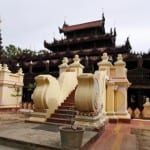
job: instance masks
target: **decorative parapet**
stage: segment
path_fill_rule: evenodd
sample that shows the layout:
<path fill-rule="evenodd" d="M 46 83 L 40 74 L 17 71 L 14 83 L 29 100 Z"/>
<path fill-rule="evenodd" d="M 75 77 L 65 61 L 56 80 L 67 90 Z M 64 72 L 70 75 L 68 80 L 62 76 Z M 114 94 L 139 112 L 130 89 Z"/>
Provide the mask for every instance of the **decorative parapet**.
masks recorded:
<path fill-rule="evenodd" d="M 118 54 L 117 59 L 117 61 L 113 64 L 118 65 L 120 65 L 124 67 L 126 66 L 126 64 L 123 60 L 122 54 Z"/>
<path fill-rule="evenodd" d="M 99 68 L 100 71 L 105 70 L 107 71 L 107 76 L 110 77 L 110 67 L 112 66 L 111 62 L 107 61 L 109 60 L 108 54 L 107 56 L 107 53 L 103 53 L 102 58 L 101 56 L 102 61 L 101 61 L 97 64 Z"/>
<path fill-rule="evenodd" d="M 116 69 L 116 77 L 119 78 L 127 78 L 127 69 L 125 68 L 126 64 L 123 60 L 122 54 L 118 54 L 117 60 L 114 64 Z"/>
<path fill-rule="evenodd" d="M 2 69 L 2 64 L 0 64 L 0 72 Z"/>
<path fill-rule="evenodd" d="M 9 72 L 11 71 L 8 69 L 8 65 L 6 64 L 4 64 L 2 68 L 2 71 Z"/>
<path fill-rule="evenodd" d="M 22 69 L 18 69 L 20 70 L 16 73 L 12 73 L 8 68 L 7 64 L 4 64 L 3 67 L 0 63 L 0 94 L 1 92 L 0 99 L 0 108 L 3 107 L 19 107 L 19 103 L 21 102 L 22 96 L 21 98 L 22 93 L 23 81 L 23 76 Z"/>
<path fill-rule="evenodd" d="M 150 102 L 148 97 L 147 96 L 146 101 L 143 105 L 144 108 L 142 112 L 143 116 L 143 118 L 150 119 Z"/>
<path fill-rule="evenodd" d="M 74 62 L 73 63 L 69 65 L 69 69 L 72 70 L 74 70 L 77 74 L 78 75 L 82 74 L 83 72 L 84 67 L 81 63 L 80 65 L 80 60 L 79 55 L 75 55 L 74 59 L 73 57 Z"/>
<path fill-rule="evenodd" d="M 68 65 L 68 58 L 66 57 L 64 57 L 62 61 L 62 63 L 63 64 L 59 65 L 59 73 L 66 72 L 69 66 Z"/>
<path fill-rule="evenodd" d="M 144 106 L 150 106 L 150 102 L 148 97 L 147 96 L 146 101 L 143 105 Z"/>

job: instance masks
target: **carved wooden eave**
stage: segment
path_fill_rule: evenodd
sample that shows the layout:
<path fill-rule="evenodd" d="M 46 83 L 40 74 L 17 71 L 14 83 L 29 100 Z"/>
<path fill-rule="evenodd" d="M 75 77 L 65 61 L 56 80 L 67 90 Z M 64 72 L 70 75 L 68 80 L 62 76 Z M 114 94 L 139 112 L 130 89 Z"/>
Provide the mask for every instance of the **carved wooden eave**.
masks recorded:
<path fill-rule="evenodd" d="M 49 43 L 45 41 L 44 42 L 44 47 L 50 50 L 53 50 L 57 48 L 62 48 L 63 46 L 70 45 L 80 44 L 81 42 L 81 44 L 87 42 L 97 41 L 102 42 L 105 40 L 110 42 L 111 43 L 115 46 L 115 39 L 113 35 L 107 34 L 105 35 L 98 35 L 94 36 L 80 37 L 76 38 L 64 39 L 55 41 L 51 43 Z"/>

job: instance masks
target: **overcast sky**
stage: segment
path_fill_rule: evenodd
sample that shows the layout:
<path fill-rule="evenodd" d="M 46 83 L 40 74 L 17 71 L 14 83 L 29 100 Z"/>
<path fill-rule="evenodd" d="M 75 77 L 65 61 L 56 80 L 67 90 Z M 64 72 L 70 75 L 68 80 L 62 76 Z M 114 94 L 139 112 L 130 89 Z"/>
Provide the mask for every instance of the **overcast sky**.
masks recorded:
<path fill-rule="evenodd" d="M 59 34 L 58 26 L 62 27 L 64 20 L 70 25 L 82 23 L 101 19 L 102 13 L 104 11 L 106 21 L 105 22 L 105 26 L 106 32 L 110 32 L 110 28 L 116 27 L 117 31 L 117 45 L 121 45 L 125 43 L 126 38 L 129 36 L 133 51 L 140 51 L 147 52 L 150 47 L 150 0 L 0 0 L 0 14 L 2 21 L 2 30 L 3 46 L 13 44 L 22 48 L 28 48 L 36 50 L 44 49 L 43 42 L 45 40 L 52 43 L 53 37 L 60 39 L 62 35 Z"/>

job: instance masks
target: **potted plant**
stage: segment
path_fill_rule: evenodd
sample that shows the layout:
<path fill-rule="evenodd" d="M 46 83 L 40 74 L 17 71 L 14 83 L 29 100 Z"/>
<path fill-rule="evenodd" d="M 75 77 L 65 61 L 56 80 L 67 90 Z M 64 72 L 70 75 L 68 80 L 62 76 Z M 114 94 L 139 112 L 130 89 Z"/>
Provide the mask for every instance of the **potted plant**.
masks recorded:
<path fill-rule="evenodd" d="M 81 147 L 82 143 L 83 136 L 84 132 L 84 128 L 83 127 L 75 126 L 74 123 L 74 119 L 71 119 L 71 125 L 61 126 L 59 127 L 60 131 L 61 143 L 62 148 L 65 149 L 79 149 Z"/>

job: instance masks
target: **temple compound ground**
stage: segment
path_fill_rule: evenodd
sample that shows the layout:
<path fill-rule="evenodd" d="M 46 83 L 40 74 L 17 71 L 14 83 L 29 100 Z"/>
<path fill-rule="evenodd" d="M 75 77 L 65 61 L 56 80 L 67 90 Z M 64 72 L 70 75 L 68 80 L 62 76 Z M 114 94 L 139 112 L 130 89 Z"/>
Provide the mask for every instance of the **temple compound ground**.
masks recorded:
<path fill-rule="evenodd" d="M 57 126 L 43 124 L 31 123 L 27 123 L 23 121 L 26 119 L 26 116 L 20 113 L 7 113 L 1 112 L 0 121 L 0 149 L 5 150 L 27 149 L 32 150 L 36 149 L 40 150 L 51 149 L 61 149 L 60 142 L 60 138 L 59 131 Z M 85 150 L 138 150 L 136 149 L 143 150 L 148 150 L 150 146 L 150 121 L 148 120 L 131 120 L 131 123 L 106 123 L 105 129 L 102 135 L 98 137 L 96 130 L 95 132 L 91 131 L 85 131 L 81 150 L 82 149 Z M 144 131 L 140 133 L 140 129 Z"/>
<path fill-rule="evenodd" d="M 93 73 L 84 73 L 83 70 L 84 66 L 80 63 L 80 59 L 78 55 L 74 55 L 74 62 L 68 65 L 68 58 L 64 58 L 59 66 L 60 75 L 58 79 L 50 75 L 40 75 L 35 77 L 36 87 L 32 95 L 34 106 L 31 111 L 27 112 L 19 110 L 19 100 L 21 93 L 23 75 L 21 69 L 15 76 L 10 73 L 6 65 L 2 67 L 2 74 L 6 76 L 3 80 L 8 84 L 2 86 L 2 92 L 5 97 L 0 100 L 1 104 L 0 127 L 0 141 L 1 149 L 6 149 L 10 148 L 34 150 L 59 149 L 67 148 L 69 150 L 77 148 L 84 150 L 142 150 L 148 150 L 150 146 L 150 116 L 149 112 L 150 108 L 149 98 L 144 105 L 144 112 L 145 120 L 131 120 L 131 116 L 127 109 L 127 89 L 131 84 L 127 78 L 127 70 L 125 67 L 126 63 L 124 62 L 121 54 L 118 55 L 113 65 L 110 61 L 106 52 L 101 56 L 102 60 L 98 64 L 98 69 Z M 6 82 L 6 79 L 13 79 L 10 77 L 17 77 L 17 82 Z M 8 107 L 18 113 L 6 113 Z M 66 129 L 62 136 L 60 128 Z M 15 96 L 15 101 L 12 101 L 12 96 Z M 72 124 L 75 128 L 70 128 Z M 80 130 L 82 134 L 77 134 Z M 79 135 L 79 138 L 74 136 Z M 68 138 L 71 134 L 72 136 Z"/>

